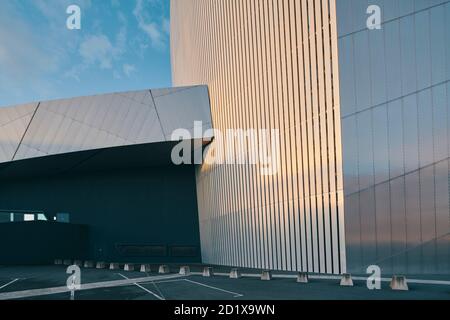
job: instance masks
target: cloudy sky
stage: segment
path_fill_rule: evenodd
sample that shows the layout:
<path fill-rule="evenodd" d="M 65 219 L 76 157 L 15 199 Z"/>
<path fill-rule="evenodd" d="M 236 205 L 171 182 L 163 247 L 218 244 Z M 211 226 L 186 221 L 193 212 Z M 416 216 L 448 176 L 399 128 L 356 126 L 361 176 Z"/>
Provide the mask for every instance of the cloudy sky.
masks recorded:
<path fill-rule="evenodd" d="M 2 0 L 0 4 L 0 107 L 34 101 L 110 92 L 171 86 L 169 30 L 169 0 Z M 77 4 L 81 9 L 81 30 L 68 30 L 65 22 L 69 16 L 65 11 L 70 4 Z"/>

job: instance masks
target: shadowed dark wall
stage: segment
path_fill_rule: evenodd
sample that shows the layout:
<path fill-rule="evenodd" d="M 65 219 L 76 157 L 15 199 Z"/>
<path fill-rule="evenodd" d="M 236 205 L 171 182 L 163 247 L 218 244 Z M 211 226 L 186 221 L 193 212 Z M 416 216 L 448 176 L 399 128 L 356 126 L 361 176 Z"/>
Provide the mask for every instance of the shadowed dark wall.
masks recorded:
<path fill-rule="evenodd" d="M 81 257 L 86 254 L 88 247 L 88 227 L 84 225 L 38 221 L 30 222 L 0 223 L 0 264 L 6 265 L 45 264 L 51 263 L 57 257 Z"/>
<path fill-rule="evenodd" d="M 0 210 L 30 210 L 43 211 L 51 219 L 58 213 L 70 213 L 70 223 L 87 225 L 89 229 L 88 249 L 84 258 L 99 260 L 125 262 L 158 262 L 162 261 L 173 262 L 200 262 L 198 218 L 194 170 L 194 166 L 167 166 L 110 170 L 103 172 L 84 172 L 76 174 L 61 174 L 50 177 L 39 176 L 27 179 L 2 179 L 0 186 Z M 17 239 L 12 238 L 7 241 L 11 247 Z M 2 228 L 8 228 L 13 224 L 4 224 Z M 26 239 L 27 234 L 15 235 Z"/>

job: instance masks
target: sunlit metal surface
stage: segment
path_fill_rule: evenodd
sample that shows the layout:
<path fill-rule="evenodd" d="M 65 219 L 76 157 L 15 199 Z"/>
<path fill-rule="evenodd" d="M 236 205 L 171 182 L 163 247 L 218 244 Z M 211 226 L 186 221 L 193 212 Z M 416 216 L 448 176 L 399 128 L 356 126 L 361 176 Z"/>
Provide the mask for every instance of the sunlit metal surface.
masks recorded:
<path fill-rule="evenodd" d="M 337 44 L 334 1 L 263 0 L 249 1 L 204 0 L 173 0 L 171 4 L 171 30 L 173 78 L 176 85 L 186 85 L 204 83 L 209 85 L 214 127 L 222 131 L 232 128 L 280 129 L 280 168 L 274 176 L 260 175 L 260 165 L 204 165 L 197 170 L 197 185 L 203 262 L 208 263 L 282 270 L 294 270 L 327 273 L 340 273 L 346 270 L 343 198 Z"/>
<path fill-rule="evenodd" d="M 342 115 L 345 207 L 346 217 L 347 263 L 349 272 L 365 272 L 368 265 L 378 264 L 384 273 L 417 274 L 421 273 L 450 274 L 449 142 L 450 84 L 450 2 L 441 0 L 413 1 L 373 0 L 369 4 L 380 6 L 383 20 L 382 29 L 370 31 L 366 26 L 366 14 L 367 2 L 358 0 L 337 0 L 337 16 L 339 35 L 340 88 Z"/>
<path fill-rule="evenodd" d="M 208 92 L 207 86 L 192 86 L 186 87 L 138 91 L 108 94 L 42 102 L 7 108 L 0 108 L 0 162 L 4 162 L 81 151 L 129 145 L 169 141 L 173 131 L 180 128 L 188 130 L 194 139 L 194 121 L 202 121 L 203 131 L 212 128 Z"/>

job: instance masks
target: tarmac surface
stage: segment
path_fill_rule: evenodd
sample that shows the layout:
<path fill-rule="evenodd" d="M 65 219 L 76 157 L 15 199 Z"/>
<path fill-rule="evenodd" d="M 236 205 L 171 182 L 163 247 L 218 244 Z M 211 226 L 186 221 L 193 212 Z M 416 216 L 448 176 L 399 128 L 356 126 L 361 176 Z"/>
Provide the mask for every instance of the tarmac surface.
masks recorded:
<path fill-rule="evenodd" d="M 408 278 L 409 291 L 394 291 L 390 289 L 388 278 L 383 278 L 381 290 L 368 290 L 364 276 L 355 278 L 353 287 L 340 287 L 339 277 L 310 275 L 310 281 L 306 284 L 296 283 L 295 273 L 273 272 L 273 279 L 269 281 L 262 281 L 259 276 L 260 270 L 242 270 L 243 278 L 231 279 L 227 276 L 230 268 L 220 267 L 214 268 L 215 275 L 211 277 L 203 277 L 201 273 L 203 265 L 191 265 L 191 275 L 183 276 L 178 274 L 179 266 L 170 265 L 172 273 L 162 275 L 157 273 L 158 265 L 152 265 L 151 272 L 145 273 L 133 271 L 115 270 L 87 268 L 81 268 L 81 288 L 74 293 L 74 300 L 237 300 L 378 300 L 427 300 L 431 299 L 450 300 L 450 279 L 437 276 L 426 278 L 438 282 L 421 283 Z M 72 296 L 66 285 L 67 279 L 70 275 L 66 273 L 67 266 L 0 266 L 0 299 L 69 300 Z M 137 271 L 140 265 L 136 265 Z"/>

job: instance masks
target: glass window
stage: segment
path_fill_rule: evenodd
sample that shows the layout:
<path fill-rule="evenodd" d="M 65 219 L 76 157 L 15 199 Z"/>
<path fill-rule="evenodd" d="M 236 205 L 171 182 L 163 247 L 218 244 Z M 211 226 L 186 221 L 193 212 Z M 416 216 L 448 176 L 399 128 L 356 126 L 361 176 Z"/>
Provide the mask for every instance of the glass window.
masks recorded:
<path fill-rule="evenodd" d="M 401 49 L 402 87 L 402 91 L 403 95 L 416 91 L 416 75 L 415 48 L 415 44 L 414 21 L 413 16 L 407 16 L 407 17 L 400 19 L 400 37 Z"/>
<path fill-rule="evenodd" d="M 14 218 L 14 214 L 12 213 L 4 212 L 0 212 L 0 223 L 4 223 L 13 222 Z"/>
<path fill-rule="evenodd" d="M 419 130 L 419 154 L 420 166 L 422 167 L 433 163 L 433 124 L 432 126 L 433 117 L 431 97 L 431 90 L 427 89 L 418 93 L 418 108 Z"/>
<path fill-rule="evenodd" d="M 404 169 L 403 140 L 403 133 L 402 124 L 403 120 L 402 115 L 402 105 L 400 100 L 396 100 L 388 104 L 388 119 L 389 141 L 389 149 L 390 177 L 396 177 L 401 175 L 404 173 Z"/>
<path fill-rule="evenodd" d="M 404 130 L 405 170 L 406 172 L 410 172 L 418 169 L 419 165 L 418 140 L 418 129 L 417 106 L 417 95 L 411 95 L 403 98 L 403 124 Z"/>
<path fill-rule="evenodd" d="M 388 132 L 387 115 L 386 104 L 381 106 L 377 107 L 372 110 L 373 124 L 373 149 L 375 176 L 375 183 L 378 183 L 389 180 L 389 161 L 388 138 Z"/>
<path fill-rule="evenodd" d="M 34 221 L 35 219 L 35 215 L 33 214 L 24 214 L 24 218 L 23 216 L 24 221 Z"/>
<path fill-rule="evenodd" d="M 431 86 L 431 64 L 430 41 L 429 18 L 429 11 L 424 11 L 416 14 L 415 17 L 415 21 L 416 25 L 415 29 L 416 35 L 416 58 L 417 74 L 418 90 Z"/>
<path fill-rule="evenodd" d="M 56 221 L 58 222 L 65 223 L 69 223 L 70 221 L 70 215 L 67 213 L 57 213 L 56 216 Z"/>
<path fill-rule="evenodd" d="M 400 69 L 401 63 L 400 54 L 399 31 L 399 23 L 397 19 L 384 25 L 385 33 L 385 43 L 386 57 L 390 58 L 386 60 L 386 67 L 387 73 L 386 77 L 387 93 L 388 100 L 392 100 L 401 96 L 401 74 Z"/>

